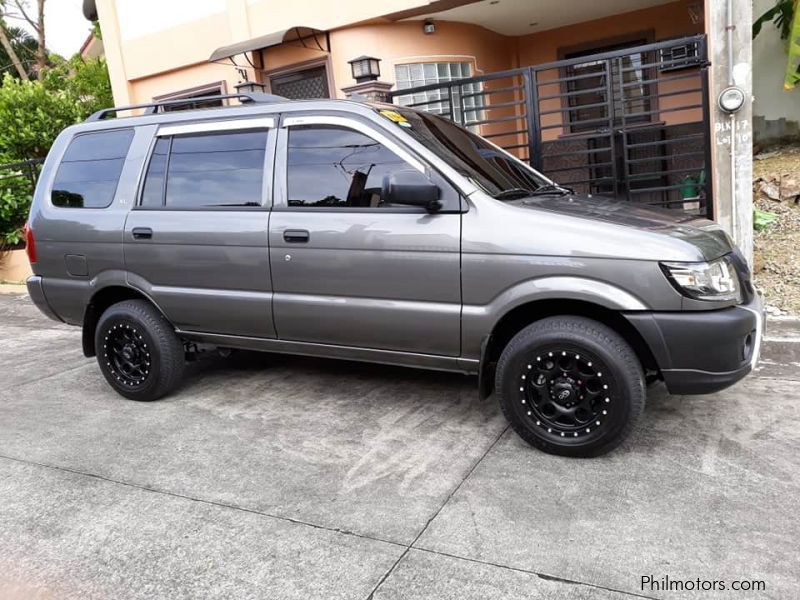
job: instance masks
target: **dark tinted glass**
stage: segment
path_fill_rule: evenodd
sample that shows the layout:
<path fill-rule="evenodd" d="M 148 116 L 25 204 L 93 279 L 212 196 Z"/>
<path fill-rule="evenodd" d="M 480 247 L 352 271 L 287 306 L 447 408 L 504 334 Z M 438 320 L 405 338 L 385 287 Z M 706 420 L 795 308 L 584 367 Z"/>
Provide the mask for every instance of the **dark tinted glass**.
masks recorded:
<path fill-rule="evenodd" d="M 164 175 L 166 167 L 167 156 L 171 139 L 162 137 L 158 139 L 154 148 L 148 167 L 141 199 L 141 205 L 151 207 L 159 207 L 163 205 L 163 193 Z"/>
<path fill-rule="evenodd" d="M 549 181 L 533 169 L 510 158 L 487 141 L 450 121 L 432 114 L 403 109 L 396 109 L 407 121 L 407 126 L 397 128 L 401 131 L 408 134 L 427 147 L 454 169 L 491 195 L 495 195 L 506 190 L 518 188 L 529 190 L 535 190 Z"/>
<path fill-rule="evenodd" d="M 52 203 L 56 206 L 79 208 L 104 208 L 110 205 L 113 200 L 117 185 L 133 135 L 132 130 L 122 130 L 79 135 L 71 142 L 57 171 L 51 194 Z"/>
<path fill-rule="evenodd" d="M 289 135 L 287 165 L 288 171 L 288 206 L 307 207 L 367 207 L 378 208 L 384 206 L 381 191 L 384 175 L 412 168 L 395 154 L 373 139 L 350 129 L 332 126 L 298 126 L 290 129 Z"/>
<path fill-rule="evenodd" d="M 262 185 L 267 131 L 220 133 L 174 137 L 168 163 L 168 171 L 166 187 L 166 208 L 190 208 L 260 206 L 262 201 Z"/>

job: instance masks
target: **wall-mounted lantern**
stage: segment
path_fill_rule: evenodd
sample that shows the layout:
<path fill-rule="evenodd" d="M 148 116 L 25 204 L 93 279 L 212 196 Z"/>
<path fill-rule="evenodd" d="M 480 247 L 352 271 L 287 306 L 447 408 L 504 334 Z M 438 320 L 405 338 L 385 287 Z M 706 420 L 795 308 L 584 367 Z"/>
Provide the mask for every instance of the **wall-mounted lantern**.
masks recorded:
<path fill-rule="evenodd" d="M 378 79 L 380 75 L 379 59 L 367 56 L 361 56 L 348 61 L 351 67 L 352 77 L 359 83 L 370 81 L 374 81 Z"/>
<path fill-rule="evenodd" d="M 423 24 L 423 32 L 424 34 L 429 35 L 435 33 L 436 29 L 434 22 L 429 20 L 425 20 Z"/>
<path fill-rule="evenodd" d="M 264 93 L 266 88 L 264 84 L 252 81 L 246 81 L 239 83 L 234 86 L 237 93 L 245 94 L 250 93 Z"/>

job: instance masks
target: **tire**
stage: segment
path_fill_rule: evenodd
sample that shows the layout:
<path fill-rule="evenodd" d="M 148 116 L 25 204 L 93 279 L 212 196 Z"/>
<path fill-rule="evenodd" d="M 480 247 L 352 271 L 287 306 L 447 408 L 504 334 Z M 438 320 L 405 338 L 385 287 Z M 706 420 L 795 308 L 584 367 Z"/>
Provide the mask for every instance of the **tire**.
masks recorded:
<path fill-rule="evenodd" d="M 126 398 L 139 401 L 151 401 L 159 399 L 177 387 L 182 379 L 185 363 L 185 356 L 183 344 L 166 318 L 151 304 L 144 300 L 128 300 L 110 306 L 100 317 L 95 334 L 96 354 L 101 371 L 112 388 Z"/>
<path fill-rule="evenodd" d="M 613 450 L 630 434 L 643 411 L 645 400 L 644 373 L 635 353 L 623 338 L 609 327 L 590 319 L 576 316 L 562 316 L 542 319 L 526 327 L 513 337 L 503 351 L 497 366 L 495 385 L 502 410 L 513 428 L 526 442 L 547 453 L 573 457 L 596 457 Z"/>

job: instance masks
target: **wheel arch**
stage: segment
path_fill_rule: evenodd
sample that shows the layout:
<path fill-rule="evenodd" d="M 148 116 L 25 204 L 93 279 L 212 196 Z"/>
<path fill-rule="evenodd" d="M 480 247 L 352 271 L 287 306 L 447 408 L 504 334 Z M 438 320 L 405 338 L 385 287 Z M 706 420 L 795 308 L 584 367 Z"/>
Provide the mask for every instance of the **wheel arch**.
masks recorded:
<path fill-rule="evenodd" d="M 96 328 L 102 314 L 112 305 L 122 301 L 139 299 L 144 300 L 153 306 L 163 314 L 159 307 L 144 293 L 134 288 L 123 285 L 109 285 L 98 290 L 93 294 L 86 307 L 84 314 L 82 330 L 82 344 L 83 352 L 86 357 L 92 357 L 96 355 L 95 340 L 94 340 Z"/>
<path fill-rule="evenodd" d="M 622 336 L 634 351 L 644 370 L 658 371 L 659 366 L 649 346 L 639 332 L 620 312 L 597 303 L 584 300 L 550 298 L 530 301 L 511 308 L 497 321 L 482 345 L 479 373 L 480 398 L 487 398 L 494 390 L 494 368 L 503 350 L 510 340 L 523 328 L 542 319 L 555 316 L 580 316 L 595 320 L 609 327 Z"/>

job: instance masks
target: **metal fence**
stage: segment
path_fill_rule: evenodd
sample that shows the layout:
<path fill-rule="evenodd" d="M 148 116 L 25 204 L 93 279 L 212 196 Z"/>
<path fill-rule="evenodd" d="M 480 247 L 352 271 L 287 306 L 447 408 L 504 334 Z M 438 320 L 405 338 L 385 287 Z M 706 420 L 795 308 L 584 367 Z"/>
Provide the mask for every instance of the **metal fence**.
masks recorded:
<path fill-rule="evenodd" d="M 676 208 L 711 217 L 711 198 L 708 69 L 705 35 L 699 35 L 596 53 L 578 53 L 556 62 L 396 90 L 389 94 L 395 103 L 440 114 L 466 126 L 512 152 L 552 178 L 583 193 L 614 196 L 641 203 Z"/>
<path fill-rule="evenodd" d="M 40 158 L 5 164 L 0 164 L 0 189 L 7 189 L 11 187 L 18 187 L 31 190 L 31 195 L 39 176 L 44 159 Z"/>

